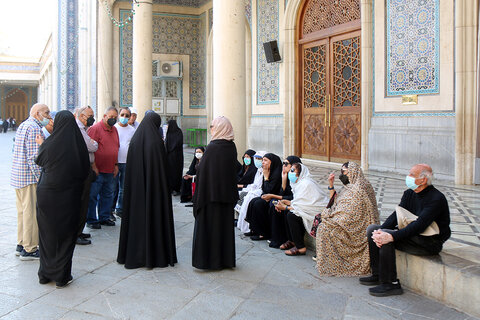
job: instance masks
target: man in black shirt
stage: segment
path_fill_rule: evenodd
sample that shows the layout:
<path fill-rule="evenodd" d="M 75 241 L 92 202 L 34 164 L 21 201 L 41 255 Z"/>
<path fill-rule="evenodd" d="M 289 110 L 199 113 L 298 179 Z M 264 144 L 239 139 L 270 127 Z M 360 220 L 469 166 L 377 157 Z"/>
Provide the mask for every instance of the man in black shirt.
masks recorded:
<path fill-rule="evenodd" d="M 406 179 L 407 189 L 403 195 L 399 206 L 407 210 L 415 216 L 416 220 L 399 230 L 397 219 L 397 213 L 393 212 L 381 226 L 371 224 L 367 229 L 367 235 L 369 246 L 370 261 L 372 272 L 372 276 L 360 278 L 360 283 L 366 285 L 377 285 L 369 290 L 370 294 L 376 296 L 390 296 L 404 293 L 397 278 L 395 249 L 416 255 L 436 255 L 442 250 L 443 243 L 450 237 L 450 217 L 448 204 L 445 196 L 432 185 L 433 173 L 431 167 L 425 164 L 419 164 L 412 167 Z M 431 236 L 421 235 L 434 221 L 437 225 L 439 233 Z"/>

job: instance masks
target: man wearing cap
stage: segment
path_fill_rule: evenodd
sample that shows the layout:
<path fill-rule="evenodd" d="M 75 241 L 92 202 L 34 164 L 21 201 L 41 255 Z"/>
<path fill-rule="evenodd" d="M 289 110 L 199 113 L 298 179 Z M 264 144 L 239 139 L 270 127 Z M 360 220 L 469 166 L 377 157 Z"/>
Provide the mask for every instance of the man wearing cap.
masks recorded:
<path fill-rule="evenodd" d="M 140 123 L 136 121 L 137 117 L 137 110 L 134 108 L 130 108 L 131 115 L 129 120 L 128 123 L 128 124 L 132 126 L 136 129 L 138 128 L 139 124 Z"/>

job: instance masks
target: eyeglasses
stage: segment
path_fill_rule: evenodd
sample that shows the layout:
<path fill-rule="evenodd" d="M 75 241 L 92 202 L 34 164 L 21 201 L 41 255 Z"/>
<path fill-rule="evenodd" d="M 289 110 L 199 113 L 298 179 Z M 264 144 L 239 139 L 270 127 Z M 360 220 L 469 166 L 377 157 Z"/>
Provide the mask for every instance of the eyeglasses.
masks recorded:
<path fill-rule="evenodd" d="M 283 164 L 283 166 L 287 166 L 291 164 L 290 163 L 286 161 L 284 161 Z"/>

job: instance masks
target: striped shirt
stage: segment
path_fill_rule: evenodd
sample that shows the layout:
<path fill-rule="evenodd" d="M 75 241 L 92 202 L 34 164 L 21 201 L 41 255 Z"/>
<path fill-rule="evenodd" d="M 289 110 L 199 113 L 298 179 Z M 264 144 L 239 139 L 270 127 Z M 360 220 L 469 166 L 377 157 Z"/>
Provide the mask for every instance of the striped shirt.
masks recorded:
<path fill-rule="evenodd" d="M 21 123 L 16 132 L 13 156 L 10 185 L 16 189 L 20 189 L 32 184 L 37 183 L 40 176 L 41 168 L 35 162 L 39 147 L 35 140 L 37 135 L 43 136 L 41 123 L 36 119 L 30 116 L 28 119 Z"/>

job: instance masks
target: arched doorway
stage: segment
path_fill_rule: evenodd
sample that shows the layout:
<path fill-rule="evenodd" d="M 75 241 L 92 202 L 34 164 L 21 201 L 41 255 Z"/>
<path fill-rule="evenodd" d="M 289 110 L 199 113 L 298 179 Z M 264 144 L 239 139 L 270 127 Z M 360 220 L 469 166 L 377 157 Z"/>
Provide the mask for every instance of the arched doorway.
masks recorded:
<path fill-rule="evenodd" d="M 361 159 L 361 39 L 360 0 L 307 0 L 299 10 L 297 37 L 298 50 L 297 79 L 298 86 L 296 91 L 297 101 L 297 149 L 302 157 L 319 160 L 338 162 Z"/>
<path fill-rule="evenodd" d="M 5 102 L 5 118 L 9 118 L 11 117 L 16 119 L 17 123 L 19 123 L 28 118 L 28 101 L 26 93 L 22 89 L 16 88 L 9 91 L 6 96 L 8 97 Z"/>

